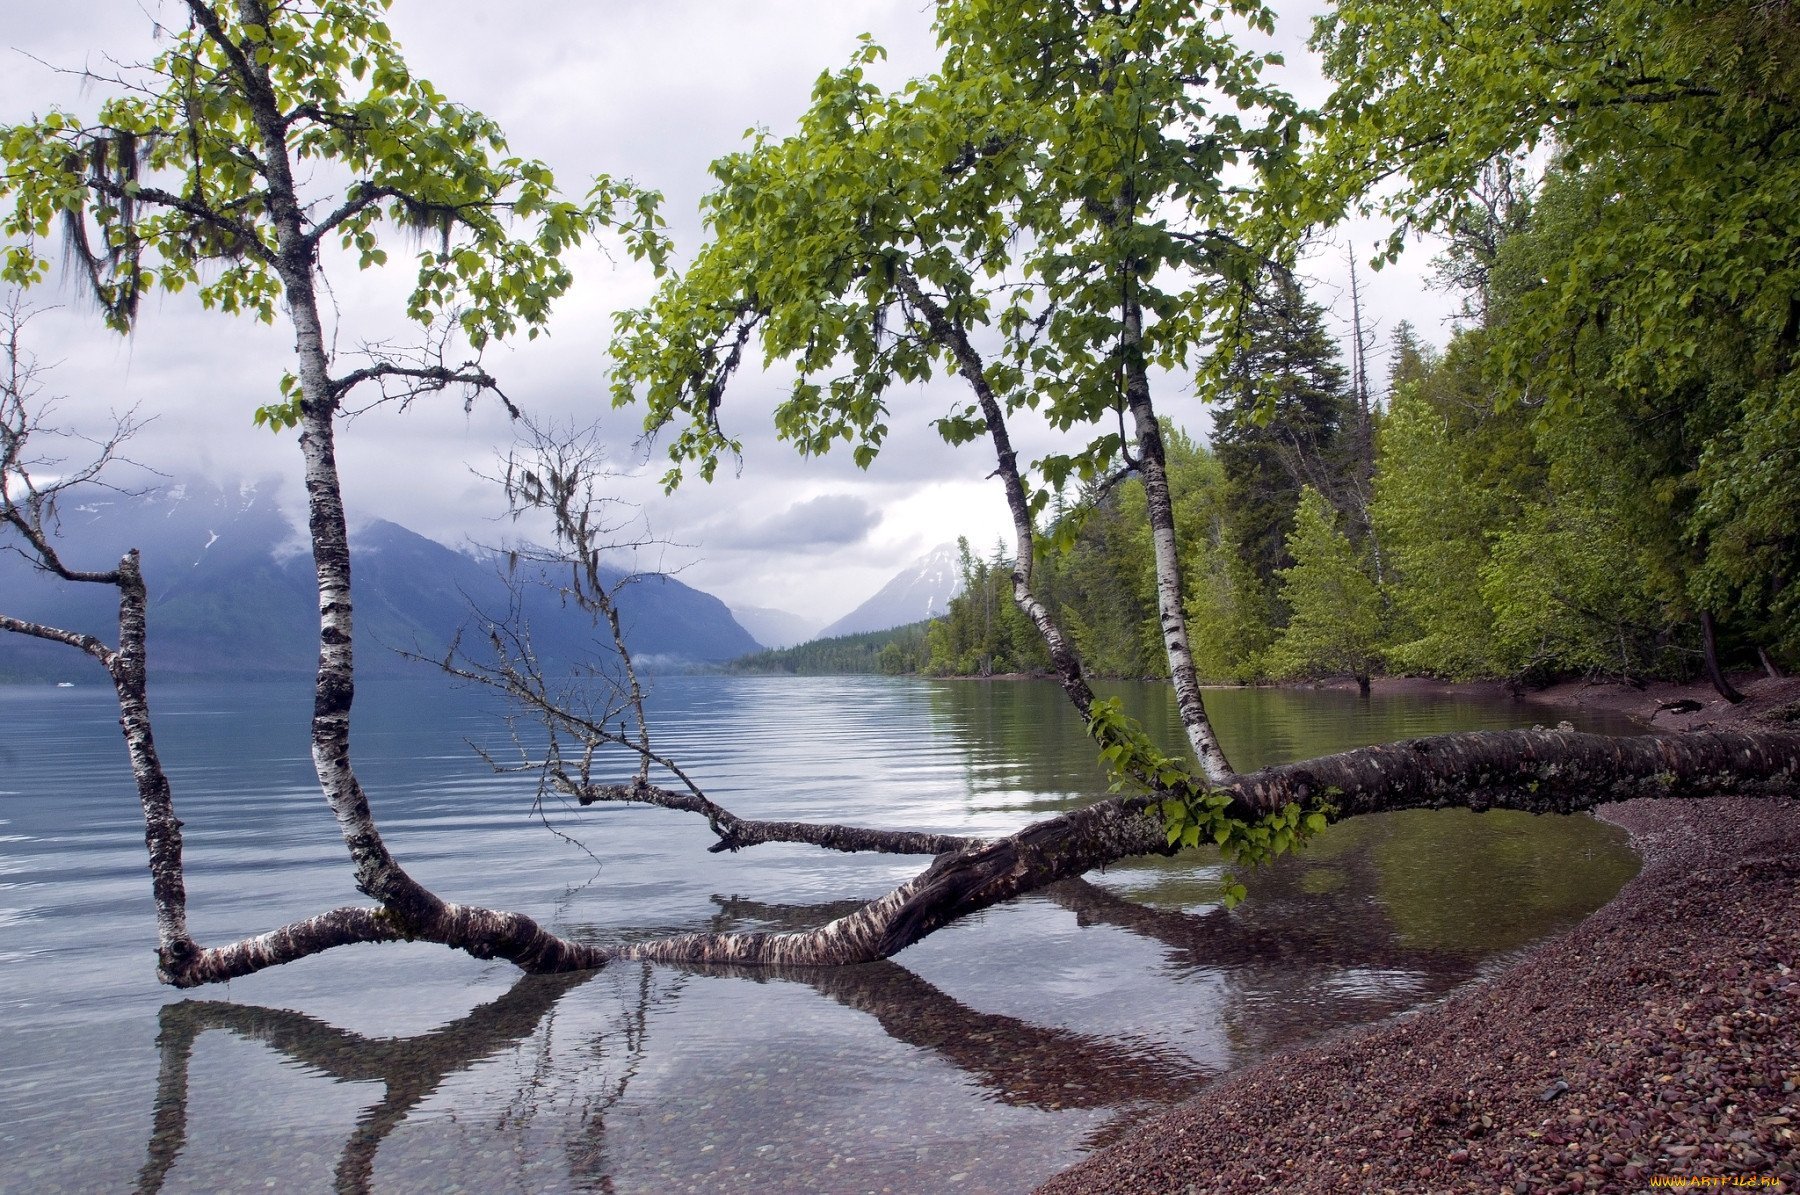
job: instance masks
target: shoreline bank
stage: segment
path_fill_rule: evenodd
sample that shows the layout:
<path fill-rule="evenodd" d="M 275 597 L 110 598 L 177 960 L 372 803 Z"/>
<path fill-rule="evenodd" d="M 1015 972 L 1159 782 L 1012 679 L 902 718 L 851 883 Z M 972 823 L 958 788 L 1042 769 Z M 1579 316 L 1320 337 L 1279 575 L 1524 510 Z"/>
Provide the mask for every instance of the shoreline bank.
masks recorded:
<path fill-rule="evenodd" d="M 1515 693 L 1502 681 L 1453 682 L 1419 677 L 1373 677 L 1371 695 L 1477 696 L 1543 707 L 1547 717 L 1559 712 L 1601 711 L 1623 715 L 1657 732 L 1667 733 L 1753 725 L 1790 725 L 1800 722 L 1800 676 L 1778 679 L 1747 673 L 1730 678 L 1747 699 L 1737 706 L 1726 701 L 1706 682 L 1649 681 L 1638 687 L 1611 681 L 1566 680 L 1544 687 Z M 1352 680 L 1304 687 L 1353 692 L 1357 688 Z"/>
<path fill-rule="evenodd" d="M 1800 800 L 1637 800 L 1607 807 L 1599 814 L 1629 830 L 1645 866 L 1614 900 L 1570 932 L 1542 944 L 1504 972 L 1417 1013 L 1284 1054 L 1225 1079 L 1192 1101 L 1146 1121 L 1126 1138 L 1039 1187 L 1047 1195 L 1105 1192 L 1554 1192 L 1686 1189 L 1800 1191 Z M 1703 687 L 1592 692 L 1586 701 L 1531 695 L 1546 711 L 1597 706 L 1636 716 L 1658 730 L 1793 721 L 1800 680 L 1765 680 L 1747 686 L 1751 700 L 1732 708 Z M 1699 700 L 1702 708 L 1672 715 L 1657 706 L 1671 700 Z"/>
<path fill-rule="evenodd" d="M 1737 706 L 1725 701 L 1706 681 L 1647 681 L 1635 686 L 1613 681 L 1563 680 L 1540 688 L 1520 690 L 1500 680 L 1454 681 L 1412 676 L 1378 676 L 1371 678 L 1371 696 L 1472 697 L 1542 707 L 1546 716 L 1592 711 L 1620 714 L 1660 733 L 1738 726 L 1764 721 L 1800 725 L 1800 677 L 1771 678 L 1759 673 L 1740 673 L 1729 678 L 1748 700 Z M 1250 685 L 1204 683 L 1202 691 L 1256 688 L 1357 692 L 1355 680 L 1269 682 Z M 916 678 L 981 683 L 1056 679 L 1049 673 L 997 673 L 984 676 L 920 677 Z"/>

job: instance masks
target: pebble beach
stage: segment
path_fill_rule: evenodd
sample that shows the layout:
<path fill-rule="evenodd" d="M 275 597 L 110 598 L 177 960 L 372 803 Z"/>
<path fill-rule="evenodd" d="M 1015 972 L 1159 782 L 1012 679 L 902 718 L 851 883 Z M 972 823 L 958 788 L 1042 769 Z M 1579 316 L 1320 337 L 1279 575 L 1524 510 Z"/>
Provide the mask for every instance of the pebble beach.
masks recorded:
<path fill-rule="evenodd" d="M 1575 929 L 1540 946 L 1505 971 L 1420 1012 L 1283 1054 L 1222 1081 L 1191 1101 L 1156 1117 L 1039 1189 L 1048 1195 L 1100 1192 L 1475 1192 L 1800 1191 L 1800 799 L 1633 800 L 1600 811 L 1629 832 L 1645 864 L 1613 901 Z M 1743 723 L 1793 712 L 1788 683 L 1771 682 L 1751 705 L 1692 719 L 1691 724 Z"/>

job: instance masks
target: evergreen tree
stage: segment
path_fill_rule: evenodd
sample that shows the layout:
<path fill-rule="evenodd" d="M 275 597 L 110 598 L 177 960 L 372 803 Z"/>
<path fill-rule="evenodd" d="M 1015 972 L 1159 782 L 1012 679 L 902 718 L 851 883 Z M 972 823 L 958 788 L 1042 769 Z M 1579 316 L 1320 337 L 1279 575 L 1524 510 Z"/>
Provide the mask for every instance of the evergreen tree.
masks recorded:
<path fill-rule="evenodd" d="M 1728 697 L 1714 643 L 1748 663 L 1773 644 L 1777 661 L 1800 645 L 1800 612 L 1790 583 L 1800 569 L 1800 453 L 1793 430 L 1800 420 L 1800 147 L 1791 127 L 1800 93 L 1800 40 L 1790 6 L 1707 1 L 1685 5 L 1646 0 L 1550 0 L 1535 7 L 1525 35 L 1514 11 L 1477 0 L 1423 6 L 1392 0 L 1359 0 L 1324 17 L 1314 35 L 1336 88 L 1300 187 L 1325 211 L 1361 197 L 1405 230 L 1427 228 L 1456 237 L 1498 229 L 1507 235 L 1467 241 L 1484 298 L 1501 401 L 1526 401 L 1544 416 L 1544 443 L 1562 437 L 1563 417 L 1579 409 L 1590 430 L 1609 417 L 1639 431 L 1646 451 L 1621 474 L 1593 455 L 1568 477 L 1590 494 L 1623 495 L 1633 486 L 1648 503 L 1608 506 L 1607 526 L 1641 551 L 1618 566 L 1641 571 L 1662 622 L 1701 642 L 1714 684 Z M 1552 171 L 1524 204 L 1513 164 L 1546 143 L 1557 147 Z"/>
<path fill-rule="evenodd" d="M 1391 408 L 1394 396 L 1403 386 L 1422 381 L 1437 359 L 1436 351 L 1420 340 L 1410 321 L 1402 320 L 1395 327 L 1392 335 L 1387 385 L 1388 403 Z"/>
<path fill-rule="evenodd" d="M 1530 411 L 1515 404 L 1498 404 L 1488 373 L 1492 330 L 1477 328 L 1458 333 L 1442 356 L 1420 352 L 1416 364 L 1397 351 L 1396 378 L 1378 440 L 1378 472 L 1372 514 L 1385 550 L 1384 588 L 1393 607 L 1386 658 L 1391 668 L 1458 679 L 1511 673 L 1495 642 L 1495 614 L 1482 591 L 1482 575 L 1492 556 L 1495 537 L 1549 498 L 1549 470 L 1540 453 Z"/>
<path fill-rule="evenodd" d="M 944 618 L 931 623 L 927 636 L 929 648 L 925 670 L 936 675 L 992 675 L 1000 673 L 1038 671 L 1047 666 L 1048 660 L 1037 633 L 1012 599 L 1013 562 L 1005 556 L 1003 545 L 997 545 L 990 560 L 975 557 L 965 538 L 957 540 L 964 588 L 949 604 Z"/>
<path fill-rule="evenodd" d="M 1315 489 L 1305 487 L 1286 546 L 1294 564 L 1280 571 L 1281 599 L 1290 612 L 1289 620 L 1269 654 L 1269 669 L 1273 675 L 1295 677 L 1355 676 L 1364 695 L 1368 695 L 1370 674 L 1379 659 L 1383 614 L 1381 596 L 1368 574 L 1365 558 L 1339 528 L 1332 507 Z"/>
<path fill-rule="evenodd" d="M 898 627 L 810 641 L 786 648 L 765 650 L 731 661 L 727 667 L 731 672 L 801 675 L 833 675 L 858 674 L 911 675 L 925 670 L 929 655 L 929 620 Z"/>
<path fill-rule="evenodd" d="M 1212 442 L 1225 476 L 1223 506 L 1233 551 L 1248 567 L 1253 588 L 1241 595 L 1244 609 L 1260 609 L 1262 621 L 1274 627 L 1286 621 L 1277 590 L 1277 572 L 1292 563 L 1286 545 L 1302 489 L 1311 485 L 1338 505 L 1345 491 L 1345 463 L 1340 436 L 1351 399 L 1336 348 L 1324 326 L 1324 309 L 1305 298 L 1291 277 L 1282 276 L 1246 311 L 1245 345 L 1236 356 L 1221 391 L 1226 406 L 1216 415 Z"/>

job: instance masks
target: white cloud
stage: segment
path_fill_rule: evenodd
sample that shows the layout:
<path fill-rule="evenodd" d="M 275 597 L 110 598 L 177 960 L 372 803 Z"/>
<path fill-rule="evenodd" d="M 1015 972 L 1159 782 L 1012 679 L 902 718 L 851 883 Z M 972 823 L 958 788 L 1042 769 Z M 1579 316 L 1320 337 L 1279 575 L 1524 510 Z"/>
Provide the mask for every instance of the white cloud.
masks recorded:
<path fill-rule="evenodd" d="M 399 0 L 391 20 L 414 68 L 448 94 L 498 119 L 515 152 L 547 160 L 574 194 L 601 170 L 663 190 L 672 231 L 687 250 L 699 239 L 697 207 L 711 159 L 736 150 L 747 127 L 791 128 L 820 72 L 843 64 L 865 30 L 891 51 L 874 80 L 891 86 L 934 67 L 929 5 L 917 0 L 764 0 L 752 5 L 704 0 L 540 0 L 525 6 L 482 0 Z M 661 449 L 652 448 L 648 469 L 619 487 L 666 541 L 658 560 L 687 566 L 683 578 L 738 603 L 783 607 L 827 621 L 845 612 L 919 553 L 962 534 L 985 549 L 1009 524 L 985 444 L 946 450 L 928 424 L 962 400 L 955 381 L 893 392 L 890 441 L 866 474 L 842 454 L 809 461 L 775 440 L 769 421 L 781 380 L 747 373 L 728 395 L 722 418 L 746 442 L 741 471 L 726 465 L 714 486 L 686 485 L 670 499 L 660 493 Z M 64 411 L 92 429 L 131 404 L 158 418 L 132 447 L 137 457 L 170 473 L 298 477 L 293 439 L 251 427 L 251 411 L 271 399 L 292 347 L 287 329 L 203 312 L 188 294 L 154 301 L 132 339 L 115 338 L 76 303 L 33 326 L 52 390 L 70 396 Z M 446 542 L 500 539 L 498 491 L 476 477 L 512 439 L 499 405 L 485 401 L 467 413 L 449 396 L 357 418 L 340 439 L 340 457 L 352 518 L 386 517 Z M 513 398 L 539 418 L 601 423 L 619 465 L 639 460 L 637 414 L 610 409 L 604 376 L 612 312 L 648 297 L 647 271 L 594 250 L 577 258 L 578 284 L 560 307 L 549 338 L 491 353 L 487 363 Z M 147 14 L 181 22 L 178 4 L 91 0 L 82 4 L 26 6 L 7 18 L 10 44 L 58 67 L 144 59 L 154 53 Z M 374 274 L 334 271 L 339 350 L 408 331 L 399 316 L 404 270 Z M 97 96 L 74 79 L 15 56 L 0 75 L 0 121 L 19 119 L 54 104 L 89 111 Z M 1445 303 L 1421 294 L 1417 262 L 1366 280 L 1369 312 L 1385 327 L 1409 317 L 1430 337 Z M 1203 433 L 1206 413 L 1174 386 L 1161 404 L 1171 421 Z M 1022 419 L 1017 437 L 1028 454 L 1051 444 L 1048 429 Z M 1282 26 L 1291 57 L 1304 33 L 1308 7 Z M 1343 271 L 1320 259 L 1325 299 Z M 1295 86 L 1319 90 L 1301 66 Z"/>

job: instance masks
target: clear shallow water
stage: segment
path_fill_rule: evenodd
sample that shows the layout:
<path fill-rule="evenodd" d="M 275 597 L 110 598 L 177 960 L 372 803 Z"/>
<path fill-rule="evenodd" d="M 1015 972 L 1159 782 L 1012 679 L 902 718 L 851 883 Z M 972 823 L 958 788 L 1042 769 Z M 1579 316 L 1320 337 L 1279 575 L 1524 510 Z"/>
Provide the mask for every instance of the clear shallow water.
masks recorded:
<path fill-rule="evenodd" d="M 355 947 L 186 996 L 156 985 L 142 830 L 108 689 L 0 689 L 0 1190 L 760 1191 L 1021 1191 L 1224 1072 L 1331 1031 L 1428 1002 L 1600 905 L 1636 868 L 1619 832 L 1594 821 L 1442 812 L 1358 819 L 1332 830 L 1303 855 L 1246 877 L 1252 898 L 1230 914 L 1216 907 L 1221 868 L 1205 855 L 1125 865 L 964 921 L 880 965 L 798 975 L 704 973 L 632 964 L 578 979 L 520 980 L 514 970 L 427 945 Z M 698 819 L 659 810 L 549 808 L 548 820 L 602 858 L 603 867 L 544 828 L 529 779 L 492 774 L 464 740 L 501 752 L 511 744 L 488 699 L 421 680 L 364 684 L 355 739 L 363 779 L 395 853 L 443 896 L 527 911 L 564 933 L 605 941 L 674 931 L 816 925 L 904 879 L 922 863 L 774 846 L 718 857 Z M 672 676 L 654 688 L 659 745 L 738 813 L 1001 834 L 1104 789 L 1073 713 L 1049 684 Z M 191 926 L 200 941 L 222 941 L 358 898 L 307 760 L 305 686 L 175 686 L 157 691 L 157 732 L 186 827 Z M 1207 699 L 1238 767 L 1441 730 L 1527 725 L 1545 715 L 1512 704 L 1376 698 L 1324 692 L 1221 690 Z M 1169 704 L 1158 690 L 1131 687 L 1126 698 L 1176 742 Z"/>

